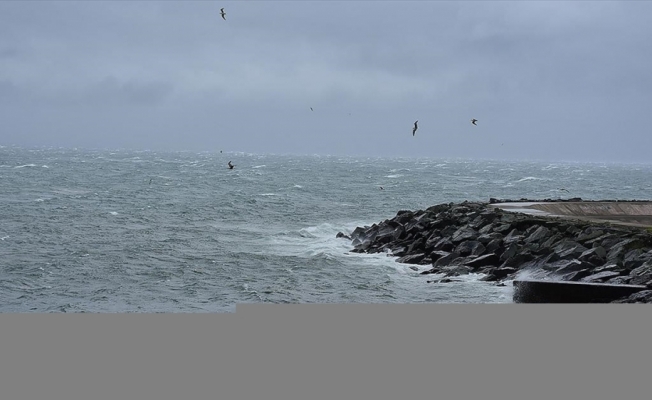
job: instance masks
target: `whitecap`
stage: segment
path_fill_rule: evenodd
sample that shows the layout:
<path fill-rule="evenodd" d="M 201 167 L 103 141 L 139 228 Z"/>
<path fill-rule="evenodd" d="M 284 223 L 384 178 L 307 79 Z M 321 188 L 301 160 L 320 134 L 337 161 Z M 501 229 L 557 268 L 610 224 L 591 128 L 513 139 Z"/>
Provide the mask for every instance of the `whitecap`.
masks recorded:
<path fill-rule="evenodd" d="M 534 180 L 542 180 L 542 178 L 540 178 L 529 176 L 530 177 L 525 177 L 521 179 L 520 179 L 516 182 L 520 182 Z"/>
<path fill-rule="evenodd" d="M 266 165 L 260 165 L 252 167 L 254 169 L 263 168 L 261 167 L 266 167 Z"/>
<path fill-rule="evenodd" d="M 28 164 L 24 165 L 16 166 L 13 168 L 19 168 L 30 167 L 34 167 L 37 165 L 33 164 Z"/>
<path fill-rule="evenodd" d="M 403 176 L 402 174 L 394 174 L 385 176 L 387 178 L 397 178 Z"/>
<path fill-rule="evenodd" d="M 118 212 L 112 211 L 109 213 L 112 215 L 118 215 Z"/>
<path fill-rule="evenodd" d="M 273 193 L 262 193 L 258 195 L 262 196 L 276 196 L 279 194 Z"/>
<path fill-rule="evenodd" d="M 297 188 L 303 188 L 303 186 L 299 185 L 295 185 L 292 187 Z"/>
<path fill-rule="evenodd" d="M 50 167 L 46 165 L 42 165 L 42 168 L 48 168 Z"/>

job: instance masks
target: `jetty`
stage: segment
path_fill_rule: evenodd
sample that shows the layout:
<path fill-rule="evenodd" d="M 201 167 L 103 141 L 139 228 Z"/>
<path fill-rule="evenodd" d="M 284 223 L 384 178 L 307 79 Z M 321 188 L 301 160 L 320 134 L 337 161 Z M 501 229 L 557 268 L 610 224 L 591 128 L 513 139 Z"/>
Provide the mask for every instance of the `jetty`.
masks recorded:
<path fill-rule="evenodd" d="M 370 226 L 358 227 L 350 233 L 341 232 L 336 236 L 350 240 L 353 247 L 352 252 L 371 253 L 384 253 L 397 257 L 396 261 L 409 264 L 422 275 L 439 277 L 431 282 L 447 282 L 447 278 L 472 273 L 484 274 L 481 280 L 503 285 L 510 284 L 515 287 L 514 302 L 588 302 L 652 303 L 652 202 L 611 200 L 587 201 L 577 198 L 565 200 L 501 200 L 492 198 L 487 202 L 469 202 L 437 204 L 424 210 L 400 210 L 394 217 Z"/>

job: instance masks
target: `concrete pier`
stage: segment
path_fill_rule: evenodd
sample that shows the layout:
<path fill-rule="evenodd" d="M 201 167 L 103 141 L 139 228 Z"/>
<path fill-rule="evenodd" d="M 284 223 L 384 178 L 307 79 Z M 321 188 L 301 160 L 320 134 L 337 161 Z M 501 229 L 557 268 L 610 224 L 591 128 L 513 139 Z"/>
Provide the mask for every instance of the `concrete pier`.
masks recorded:
<path fill-rule="evenodd" d="M 621 285 L 577 282 L 571 281 L 520 280 L 513 280 L 514 289 L 513 300 L 516 303 L 608 303 L 646 289 L 646 286 L 638 285 Z"/>

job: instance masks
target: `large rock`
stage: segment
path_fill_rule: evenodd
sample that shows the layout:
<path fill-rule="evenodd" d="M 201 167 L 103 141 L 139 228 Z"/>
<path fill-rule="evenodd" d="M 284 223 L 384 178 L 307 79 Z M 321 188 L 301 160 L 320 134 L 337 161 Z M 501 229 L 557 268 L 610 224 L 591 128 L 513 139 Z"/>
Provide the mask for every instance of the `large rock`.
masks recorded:
<path fill-rule="evenodd" d="M 449 256 L 452 253 L 448 252 L 439 250 L 435 250 L 430 253 L 430 258 L 433 263 L 443 257 Z"/>
<path fill-rule="evenodd" d="M 465 227 L 460 228 L 452 235 L 451 240 L 454 243 L 459 243 L 463 241 L 473 240 L 477 239 L 479 235 L 477 231 L 469 227 L 463 226 Z"/>
<path fill-rule="evenodd" d="M 580 244 L 570 241 L 566 241 L 563 245 L 559 245 L 555 247 L 555 251 L 561 259 L 573 259 L 578 258 L 588 249 Z"/>
<path fill-rule="evenodd" d="M 604 282 L 609 279 L 619 276 L 620 276 L 620 273 L 615 271 L 603 271 L 601 272 L 592 274 L 581 279 L 580 280 L 580 281 L 587 282 Z"/>
<path fill-rule="evenodd" d="M 507 245 L 519 242 L 523 239 L 523 235 L 521 235 L 520 231 L 516 229 L 512 229 L 503 239 L 503 242 Z"/>
<path fill-rule="evenodd" d="M 531 233 L 524 239 L 525 243 L 539 242 L 547 238 L 550 234 L 550 230 L 547 228 L 543 226 L 538 226 L 536 230 L 535 230 Z"/>
<path fill-rule="evenodd" d="M 433 247 L 434 250 L 446 251 L 450 252 L 451 251 L 455 248 L 455 245 L 449 238 L 445 237 L 436 241 Z"/>
<path fill-rule="evenodd" d="M 446 277 L 447 276 L 455 276 L 466 275 L 474 271 L 473 270 L 472 268 L 464 265 L 448 265 L 450 266 L 446 266 L 441 269 L 441 273 L 444 273 Z"/>
<path fill-rule="evenodd" d="M 404 256 L 397 259 L 396 261 L 400 263 L 413 264 L 422 264 L 422 263 L 426 257 L 427 256 L 423 253 L 419 253 L 417 254 L 413 254 Z"/>
<path fill-rule="evenodd" d="M 606 251 L 603 247 L 599 246 L 599 247 L 592 248 L 582 252 L 578 258 L 580 261 L 584 261 L 589 263 L 595 266 L 603 265 L 606 259 Z"/>
<path fill-rule="evenodd" d="M 604 231 L 602 229 L 595 227 L 587 227 L 584 231 L 577 236 L 576 240 L 579 242 L 585 242 L 589 240 L 597 238 L 603 235 L 604 235 Z"/>
<path fill-rule="evenodd" d="M 630 272 L 629 276 L 631 277 L 630 284 L 638 285 L 648 285 L 652 284 L 652 263 L 644 263 L 644 264 L 636 268 Z"/>
<path fill-rule="evenodd" d="M 454 251 L 462 256 L 466 256 L 473 255 L 477 256 L 483 253 L 485 249 L 484 245 L 478 241 L 474 240 L 468 240 L 463 242 L 462 242 L 456 247 Z"/>
<path fill-rule="evenodd" d="M 441 267 L 448 266 L 451 262 L 459 257 L 459 254 L 455 253 L 449 253 L 449 254 L 442 257 L 436 260 L 433 264 L 434 267 Z"/>
<path fill-rule="evenodd" d="M 643 290 L 629 296 L 625 298 L 620 300 L 614 301 L 614 303 L 652 303 L 652 290 Z"/>
<path fill-rule="evenodd" d="M 493 253 L 482 255 L 468 261 L 464 264 L 475 269 L 486 266 L 497 266 L 500 262 L 499 257 Z"/>

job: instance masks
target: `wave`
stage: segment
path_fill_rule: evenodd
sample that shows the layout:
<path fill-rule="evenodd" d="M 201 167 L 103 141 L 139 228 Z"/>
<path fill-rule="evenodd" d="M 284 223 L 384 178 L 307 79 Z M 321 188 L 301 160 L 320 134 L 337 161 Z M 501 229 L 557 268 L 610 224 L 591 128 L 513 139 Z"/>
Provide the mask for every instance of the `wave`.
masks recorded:
<path fill-rule="evenodd" d="M 545 180 L 542 178 L 535 177 L 531 176 L 527 176 L 529 177 L 525 177 L 518 180 L 517 182 L 529 181 L 534 180 Z"/>

